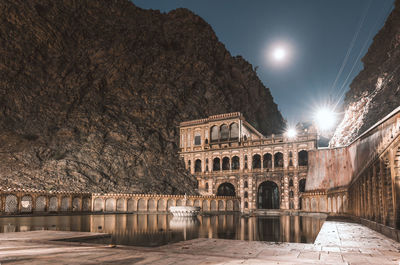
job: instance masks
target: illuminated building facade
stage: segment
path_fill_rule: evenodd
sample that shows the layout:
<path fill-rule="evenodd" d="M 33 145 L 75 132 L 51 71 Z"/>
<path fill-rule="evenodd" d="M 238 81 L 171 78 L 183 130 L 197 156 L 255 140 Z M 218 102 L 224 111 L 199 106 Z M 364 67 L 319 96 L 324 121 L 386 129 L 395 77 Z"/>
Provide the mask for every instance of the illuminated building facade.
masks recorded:
<path fill-rule="evenodd" d="M 240 112 L 216 115 L 203 119 L 181 122 L 180 127 L 180 154 L 184 161 L 187 169 L 197 178 L 199 191 L 202 195 L 237 196 L 241 199 L 241 212 L 250 212 L 260 209 L 301 209 L 300 193 L 304 192 L 308 166 L 308 151 L 317 149 L 317 134 L 313 127 L 303 128 L 297 128 L 297 136 L 290 138 L 286 135 L 272 135 L 265 137 L 250 124 L 245 119 Z"/>

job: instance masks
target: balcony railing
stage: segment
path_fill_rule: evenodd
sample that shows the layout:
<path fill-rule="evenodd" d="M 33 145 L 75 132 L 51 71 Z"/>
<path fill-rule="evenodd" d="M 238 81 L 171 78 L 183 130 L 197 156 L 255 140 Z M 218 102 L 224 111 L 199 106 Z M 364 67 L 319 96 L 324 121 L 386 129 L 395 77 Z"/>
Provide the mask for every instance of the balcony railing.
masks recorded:
<path fill-rule="evenodd" d="M 286 170 L 287 171 L 296 171 L 294 170 L 302 171 L 306 171 L 308 168 L 308 166 L 299 166 L 297 167 L 291 166 L 286 168 L 282 167 L 268 168 L 262 168 L 242 169 L 238 169 L 220 170 L 204 172 L 196 172 L 193 174 L 198 175 L 225 175 L 231 173 L 235 173 L 244 172 L 248 173 L 267 172 L 281 172 Z"/>

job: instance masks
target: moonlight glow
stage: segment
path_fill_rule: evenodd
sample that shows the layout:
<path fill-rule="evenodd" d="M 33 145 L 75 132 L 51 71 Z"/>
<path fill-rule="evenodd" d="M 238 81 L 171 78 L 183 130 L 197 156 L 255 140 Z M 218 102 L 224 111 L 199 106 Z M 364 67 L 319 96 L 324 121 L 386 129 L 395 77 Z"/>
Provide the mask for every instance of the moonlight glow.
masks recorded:
<path fill-rule="evenodd" d="M 287 54 L 286 50 L 282 47 L 278 47 L 273 50 L 273 56 L 274 60 L 279 61 L 283 61 L 285 58 Z"/>
<path fill-rule="evenodd" d="M 336 113 L 332 110 L 327 107 L 322 107 L 316 111 L 314 118 L 314 120 L 317 126 L 320 131 L 326 131 L 332 129 L 336 122 Z"/>
<path fill-rule="evenodd" d="M 292 53 L 293 50 L 289 42 L 281 41 L 277 42 L 274 42 L 276 43 L 269 45 L 265 53 L 266 58 L 269 63 L 270 67 L 271 66 L 279 67 L 284 66 L 291 62 L 293 58 Z"/>

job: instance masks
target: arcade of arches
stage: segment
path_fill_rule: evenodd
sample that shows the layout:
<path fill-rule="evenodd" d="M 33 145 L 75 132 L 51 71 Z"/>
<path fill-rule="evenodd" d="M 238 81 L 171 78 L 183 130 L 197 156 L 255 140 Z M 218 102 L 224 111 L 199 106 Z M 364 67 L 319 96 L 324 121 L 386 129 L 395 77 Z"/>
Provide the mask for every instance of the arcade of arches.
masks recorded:
<path fill-rule="evenodd" d="M 248 212 L 259 209 L 300 209 L 300 195 L 304 190 L 308 166 L 308 152 L 316 149 L 316 134 L 310 129 L 303 132 L 299 131 L 297 139 L 289 139 L 282 135 L 273 135 L 265 137 L 245 121 L 244 117 L 239 113 L 229 113 L 209 117 L 205 119 L 185 122 L 180 124 L 180 155 L 184 159 L 186 167 L 197 178 L 199 192 L 203 195 L 236 196 L 240 197 L 242 212 Z"/>

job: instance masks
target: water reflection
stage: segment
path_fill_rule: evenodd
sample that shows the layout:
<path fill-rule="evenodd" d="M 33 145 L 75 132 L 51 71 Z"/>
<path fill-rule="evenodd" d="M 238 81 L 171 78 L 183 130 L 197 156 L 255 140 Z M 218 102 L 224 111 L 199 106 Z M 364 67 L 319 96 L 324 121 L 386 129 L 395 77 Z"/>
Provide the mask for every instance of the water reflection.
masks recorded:
<path fill-rule="evenodd" d="M 0 232 L 12 232 L 36 230 L 52 230 L 100 232 L 113 234 L 113 243 L 127 245 L 148 246 L 155 246 L 197 238 L 214 238 L 284 242 L 292 242 L 313 243 L 325 219 L 313 217 L 299 216 L 253 217 L 246 218 L 237 215 L 200 216 L 196 218 L 179 218 L 164 214 L 111 214 L 109 215 L 88 215 L 21 217 L 10 217 L 0 218 Z"/>

